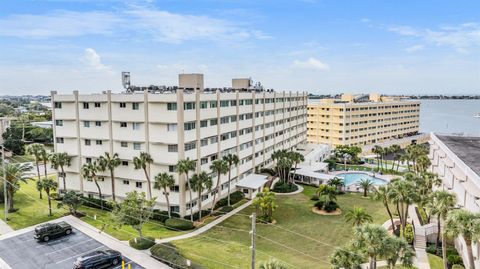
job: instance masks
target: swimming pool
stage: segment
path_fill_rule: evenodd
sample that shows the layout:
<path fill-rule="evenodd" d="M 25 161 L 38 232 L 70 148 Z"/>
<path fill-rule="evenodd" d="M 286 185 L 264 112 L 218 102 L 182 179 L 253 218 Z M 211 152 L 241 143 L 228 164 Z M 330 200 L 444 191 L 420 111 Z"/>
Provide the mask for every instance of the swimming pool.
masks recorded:
<path fill-rule="evenodd" d="M 367 174 L 363 173 L 345 173 L 344 174 L 340 174 L 336 175 L 344 179 L 345 186 L 360 182 L 360 180 L 365 179 L 369 179 L 373 181 L 374 185 L 384 185 L 388 183 L 384 180 L 376 177 L 373 177 Z"/>

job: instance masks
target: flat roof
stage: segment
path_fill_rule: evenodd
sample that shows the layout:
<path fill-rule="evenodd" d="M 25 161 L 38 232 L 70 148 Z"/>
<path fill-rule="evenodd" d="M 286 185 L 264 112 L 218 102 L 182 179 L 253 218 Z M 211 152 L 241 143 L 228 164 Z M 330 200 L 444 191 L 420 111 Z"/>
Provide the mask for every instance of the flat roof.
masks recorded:
<path fill-rule="evenodd" d="M 435 134 L 437 138 L 441 140 L 444 144 L 468 166 L 478 175 L 480 176 L 480 137 L 468 136 L 439 135 Z"/>
<path fill-rule="evenodd" d="M 268 181 L 266 175 L 252 174 L 249 175 L 238 182 L 236 184 L 237 187 L 252 189 L 257 189 L 264 186 L 264 184 Z"/>

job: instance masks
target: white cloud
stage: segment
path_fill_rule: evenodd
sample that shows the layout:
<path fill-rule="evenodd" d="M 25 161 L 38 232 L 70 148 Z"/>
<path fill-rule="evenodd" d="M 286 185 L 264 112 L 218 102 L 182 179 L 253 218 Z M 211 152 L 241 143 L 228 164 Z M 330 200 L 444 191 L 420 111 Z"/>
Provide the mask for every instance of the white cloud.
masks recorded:
<path fill-rule="evenodd" d="M 410 53 L 418 51 L 423 49 L 426 47 L 423 45 L 415 45 L 408 47 L 404 50 Z"/>
<path fill-rule="evenodd" d="M 293 63 L 293 67 L 298 68 L 304 69 L 319 70 L 323 71 L 330 70 L 330 68 L 328 64 L 322 62 L 315 58 L 312 57 L 304 61 L 299 60 L 295 60 Z"/>
<path fill-rule="evenodd" d="M 417 36 L 420 34 L 414 28 L 407 26 L 395 26 L 388 28 L 389 31 L 405 36 Z"/>
<path fill-rule="evenodd" d="M 86 66 L 88 68 L 92 70 L 99 71 L 103 71 L 112 72 L 111 67 L 107 66 L 102 63 L 101 58 L 95 50 L 91 48 L 86 48 L 88 49 L 85 49 L 83 57 L 80 59 Z"/>

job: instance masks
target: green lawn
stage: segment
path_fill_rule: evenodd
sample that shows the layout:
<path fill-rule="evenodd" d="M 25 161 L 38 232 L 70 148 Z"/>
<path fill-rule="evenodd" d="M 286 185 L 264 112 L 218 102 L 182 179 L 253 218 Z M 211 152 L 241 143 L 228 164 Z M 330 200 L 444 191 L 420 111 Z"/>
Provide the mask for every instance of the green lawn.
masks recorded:
<path fill-rule="evenodd" d="M 315 191 L 314 187 L 306 186 L 303 193 L 291 196 L 277 196 L 277 203 L 279 207 L 274 214 L 278 226 L 294 231 L 317 241 L 303 238 L 270 225 L 257 223 L 257 261 L 264 261 L 270 259 L 269 255 L 273 256 L 299 268 L 331 268 L 327 263 L 330 255 L 336 246 L 343 246 L 352 236 L 352 227 L 344 221 L 343 216 L 323 216 L 315 214 L 311 210 L 314 202 L 309 199 Z M 250 261 L 250 236 L 247 232 L 250 228 L 251 221 L 248 216 L 240 215 L 235 215 L 211 230 L 200 236 L 184 240 L 173 242 L 184 256 L 208 268 L 226 268 L 220 262 L 248 269 Z M 338 196 L 338 202 L 344 211 L 357 206 L 364 207 L 373 217 L 376 223 L 383 223 L 389 218 L 382 204 L 362 197 L 358 194 L 346 194 Z M 250 207 L 240 213 L 248 215 L 254 210 Z M 261 237 L 277 241 L 283 246 L 277 245 Z M 246 231 L 238 231 L 231 229 L 244 230 Z M 304 254 L 298 252 L 293 249 L 303 252 Z"/>
<path fill-rule="evenodd" d="M 13 163 L 20 163 L 29 162 L 33 162 L 35 161 L 35 157 L 32 155 L 16 155 L 8 159 L 9 161 Z"/>
<path fill-rule="evenodd" d="M 57 208 L 57 202 L 52 199 L 52 205 L 53 217 L 48 217 L 48 203 L 45 197 L 40 201 L 39 195 L 35 188 L 35 182 L 31 180 L 26 183 L 20 183 L 20 188 L 15 195 L 14 200 L 14 204 L 18 211 L 9 214 L 9 220 L 8 224 L 15 230 L 27 227 L 64 216 L 68 210 Z M 104 229 L 105 232 L 120 240 L 129 240 L 137 235 L 135 230 L 128 226 L 123 226 L 120 230 L 116 229 L 111 225 L 104 225 L 111 222 L 109 216 L 109 212 L 98 209 L 82 206 L 79 210 L 87 215 L 81 219 L 86 222 L 100 229 Z M 157 238 L 163 238 L 177 235 L 183 233 L 169 230 L 162 226 L 163 224 L 156 222 L 150 222 L 144 225 L 143 232 L 145 236 L 151 236 Z M 0 216 L 3 220 L 4 216 L 3 203 L 0 206 L 1 211 Z"/>
<path fill-rule="evenodd" d="M 441 257 L 428 253 L 428 258 L 430 266 L 431 269 L 443 269 L 443 261 Z"/>

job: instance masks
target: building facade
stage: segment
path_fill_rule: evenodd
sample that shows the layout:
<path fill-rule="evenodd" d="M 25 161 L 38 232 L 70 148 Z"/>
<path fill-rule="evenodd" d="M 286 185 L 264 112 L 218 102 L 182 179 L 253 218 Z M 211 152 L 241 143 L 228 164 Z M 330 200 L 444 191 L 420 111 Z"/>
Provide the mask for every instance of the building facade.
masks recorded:
<path fill-rule="evenodd" d="M 396 139 L 418 134 L 419 130 L 420 101 L 406 101 L 399 98 L 391 97 L 382 97 L 376 94 L 358 96 L 348 95 L 344 94 L 341 99 L 324 99 L 317 101 L 313 100 L 309 100 L 307 115 L 307 142 L 316 144 L 325 143 L 333 146 L 344 145 L 353 145 L 360 146 L 378 143 L 392 139 Z"/>
<path fill-rule="evenodd" d="M 97 189 L 94 183 L 82 178 L 80 172 L 83 164 L 93 161 L 106 152 L 119 154 L 122 163 L 115 171 L 116 195 L 120 197 L 133 190 L 148 192 L 147 182 L 143 171 L 134 169 L 132 160 L 142 152 L 150 153 L 154 161 L 147 169 L 151 179 L 160 172 L 167 172 L 174 176 L 176 183 L 169 196 L 172 210 L 184 215 L 190 211 L 190 206 L 197 210 L 196 194 L 190 202 L 184 174 L 179 176 L 176 170 L 177 161 L 188 158 L 196 161 L 196 172 L 204 171 L 210 172 L 209 167 L 212 161 L 231 153 L 237 154 L 240 160 L 238 166 L 231 168 L 232 182 L 228 182 L 228 174 L 221 176 L 221 196 L 226 194 L 228 184 L 235 190 L 235 183 L 260 168 L 271 164 L 271 154 L 274 150 L 295 148 L 298 144 L 306 142 L 306 119 L 307 97 L 306 93 L 277 92 L 247 88 L 231 88 L 219 90 L 203 89 L 203 74 L 181 74 L 179 78 L 179 87 L 161 92 L 149 91 L 118 93 L 106 92 L 99 94 L 81 95 L 77 92 L 65 95 L 52 92 L 52 99 L 55 145 L 55 152 L 66 152 L 72 156 L 71 166 L 66 169 L 68 189 L 77 190 L 90 195 L 97 195 Z M 100 183 L 103 195 L 111 195 L 111 185 L 108 173 L 102 173 Z M 158 208 L 166 209 L 165 198 L 161 191 L 153 189 L 151 195 L 156 198 Z M 213 196 L 211 191 L 206 191 L 202 196 L 202 205 L 208 207 Z M 212 176 L 216 183 L 216 176 Z"/>
<path fill-rule="evenodd" d="M 457 198 L 457 206 L 471 212 L 480 213 L 480 161 L 480 137 L 457 136 L 447 135 L 431 134 L 429 159 L 431 160 L 431 172 L 438 174 L 442 182 L 440 189 L 454 193 Z M 465 241 L 460 237 L 455 240 L 455 245 L 457 249 L 462 256 L 465 264 L 468 264 Z M 480 268 L 480 244 L 473 245 L 473 254 L 475 258 L 476 268 Z"/>

